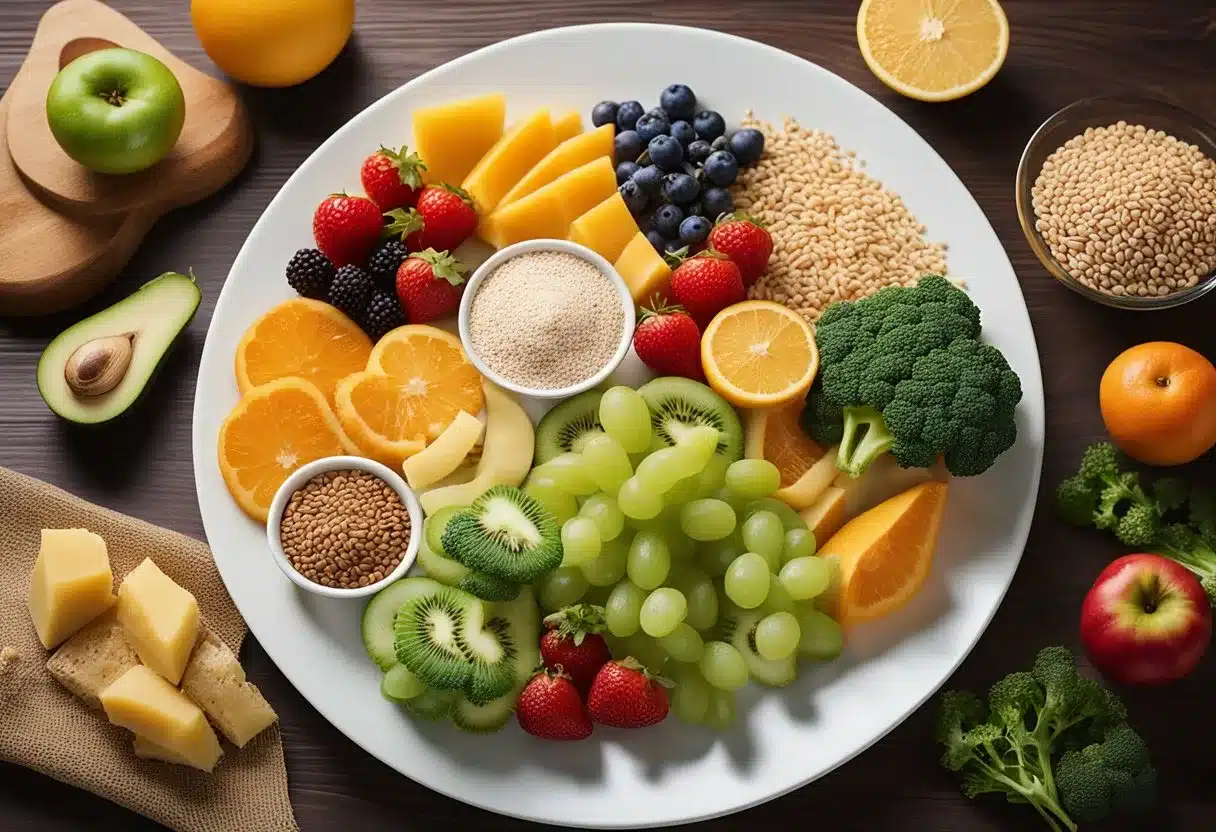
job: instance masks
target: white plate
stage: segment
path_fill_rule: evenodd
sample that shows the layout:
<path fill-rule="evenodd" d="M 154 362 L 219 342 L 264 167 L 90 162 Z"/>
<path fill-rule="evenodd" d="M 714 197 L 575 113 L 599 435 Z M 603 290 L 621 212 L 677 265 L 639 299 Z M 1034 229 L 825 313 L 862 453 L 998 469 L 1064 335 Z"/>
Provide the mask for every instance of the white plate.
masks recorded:
<path fill-rule="evenodd" d="M 616 828 L 663 825 L 705 819 L 758 804 L 807 783 L 853 757 L 901 722 L 943 684 L 979 638 L 1012 579 L 1026 541 L 1038 486 L 1044 437 L 1043 387 L 1033 333 L 1014 272 L 984 214 L 955 175 L 927 143 L 883 106 L 835 74 L 769 46 L 709 31 L 635 24 L 607 24 L 544 31 L 488 47 L 429 72 L 373 104 L 333 135 L 295 173 L 264 212 L 237 258 L 217 305 L 202 358 L 194 414 L 194 461 L 201 514 L 219 570 L 252 632 L 286 676 L 327 719 L 364 749 L 413 780 L 457 799 L 503 814 L 556 824 Z M 741 696 L 737 728 L 722 736 L 669 720 L 657 728 L 630 733 L 601 729 L 591 741 L 572 745 L 535 741 L 513 726 L 489 738 L 462 735 L 450 726 L 416 723 L 380 696 L 377 671 L 364 654 L 359 635 L 360 603 L 317 598 L 298 591 L 273 565 L 261 527 L 245 517 L 229 497 L 216 464 L 216 439 L 222 419 L 237 400 L 231 361 L 242 332 L 257 316 L 290 295 L 282 270 L 294 250 L 311 244 L 311 211 L 325 195 L 345 188 L 359 191 L 359 163 L 375 147 L 410 141 L 412 108 L 494 90 L 506 91 L 511 119 L 540 105 L 588 111 L 599 99 L 632 99 L 654 107 L 660 90 L 670 82 L 687 82 L 705 102 L 735 122 L 748 107 L 770 121 L 792 114 L 808 127 L 824 128 L 868 162 L 868 171 L 899 193 L 935 239 L 948 241 L 951 273 L 964 278 L 984 315 L 984 337 L 1001 348 L 1024 383 L 1017 445 L 980 478 L 952 483 L 945 530 L 931 579 L 914 603 L 901 614 L 857 634 L 843 658 L 779 692 L 748 688 Z"/>

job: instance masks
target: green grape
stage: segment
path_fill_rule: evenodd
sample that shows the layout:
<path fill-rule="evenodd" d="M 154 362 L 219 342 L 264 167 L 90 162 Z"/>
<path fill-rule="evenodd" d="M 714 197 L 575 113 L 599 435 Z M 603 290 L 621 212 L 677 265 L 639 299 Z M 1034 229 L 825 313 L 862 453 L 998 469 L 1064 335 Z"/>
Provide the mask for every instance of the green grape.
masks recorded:
<path fill-rule="evenodd" d="M 704 651 L 699 663 L 701 673 L 709 684 L 721 690 L 732 691 L 747 685 L 749 674 L 744 657 L 732 644 L 720 641 L 711 641 L 704 644 Z"/>
<path fill-rule="evenodd" d="M 575 497 L 561 488 L 554 479 L 546 475 L 533 472 L 528 478 L 523 488 L 524 491 L 535 499 L 554 516 L 558 523 L 562 523 L 576 515 L 579 509 Z"/>
<path fill-rule="evenodd" d="M 824 559 L 811 556 L 793 559 L 785 564 L 780 571 L 779 579 L 794 600 L 801 601 L 813 598 L 820 595 L 827 589 L 831 579 L 832 567 Z"/>
<path fill-rule="evenodd" d="M 660 674 L 669 657 L 656 640 L 640 632 L 625 639 L 624 652 L 619 654 L 614 652 L 613 656 L 631 656 L 639 661 L 653 674 Z"/>
<path fill-rule="evenodd" d="M 801 635 L 799 624 L 795 616 L 788 612 L 778 612 L 766 616 L 757 623 L 753 636 L 757 654 L 767 660 L 776 661 L 790 657 L 798 647 Z"/>
<path fill-rule="evenodd" d="M 743 510 L 748 502 L 741 498 L 732 491 L 725 487 L 721 487 L 717 491 L 710 495 L 714 499 L 719 500 L 731 506 L 739 518 L 743 519 Z"/>
<path fill-rule="evenodd" d="M 718 616 L 718 597 L 712 581 L 704 571 L 690 566 L 683 566 L 669 576 L 668 583 L 683 593 L 686 599 L 688 610 L 685 622 L 697 630 L 706 631 L 715 624 Z"/>
<path fill-rule="evenodd" d="M 725 486 L 744 500 L 752 500 L 768 496 L 777 491 L 780 486 L 780 472 L 774 464 L 764 459 L 744 459 L 733 462 L 726 470 Z"/>
<path fill-rule="evenodd" d="M 618 441 L 607 435 L 597 435 L 587 440 L 583 447 L 582 453 L 592 478 L 599 489 L 609 495 L 616 494 L 624 482 L 634 473 L 627 454 Z"/>
<path fill-rule="evenodd" d="M 649 591 L 660 587 L 666 580 L 671 567 L 671 555 L 665 539 L 658 531 L 642 531 L 635 536 L 631 544 L 627 561 L 627 574 L 632 582 L 642 589 Z"/>
<path fill-rule="evenodd" d="M 687 602 L 683 594 L 674 588 L 661 587 L 651 592 L 644 603 L 640 613 L 640 624 L 643 632 L 655 639 L 668 635 L 682 623 L 687 614 Z"/>
<path fill-rule="evenodd" d="M 678 448 L 664 447 L 651 453 L 637 466 L 634 477 L 648 490 L 661 494 L 667 492 L 682 477 L 688 475 L 686 463 L 683 469 L 678 464 L 682 455 Z"/>
<path fill-rule="evenodd" d="M 592 561 L 581 565 L 582 572 L 593 587 L 610 587 L 625 576 L 630 541 L 619 535 L 616 539 L 602 542 L 600 555 Z"/>
<path fill-rule="evenodd" d="M 802 609 L 797 615 L 797 622 L 800 628 L 800 638 L 797 648 L 799 653 L 806 657 L 818 660 L 830 660 L 839 656 L 843 649 L 843 635 L 839 624 L 829 616 L 817 610 L 811 609 Z"/>
<path fill-rule="evenodd" d="M 735 696 L 730 690 L 711 690 L 707 711 L 702 723 L 714 730 L 723 731 L 729 729 L 735 720 L 736 714 Z"/>
<path fill-rule="evenodd" d="M 797 605 L 784 585 L 774 577 L 770 579 L 768 594 L 762 606 L 765 613 L 786 612 L 795 612 Z"/>
<path fill-rule="evenodd" d="M 785 563 L 797 558 L 815 555 L 816 547 L 816 542 L 814 534 L 810 530 L 798 529 L 792 529 L 785 532 L 782 554 L 782 562 Z"/>
<path fill-rule="evenodd" d="M 777 515 L 768 511 L 760 511 L 752 514 L 742 523 L 742 539 L 746 550 L 762 554 L 769 566 L 770 571 L 775 572 L 779 571 L 781 555 L 784 545 L 784 529 Z"/>
<path fill-rule="evenodd" d="M 673 561 L 690 561 L 695 553 L 696 549 L 696 542 L 684 535 L 679 525 L 678 509 L 674 509 L 673 514 L 673 521 L 665 527 L 664 533 Z"/>
<path fill-rule="evenodd" d="M 698 476 L 698 497 L 710 497 L 723 488 L 729 463 L 724 457 L 714 455 Z"/>
<path fill-rule="evenodd" d="M 671 632 L 663 636 L 658 637 L 660 645 L 672 658 L 679 662 L 698 662 L 703 654 L 704 643 L 699 632 L 685 621 L 679 623 Z"/>
<path fill-rule="evenodd" d="M 742 543 L 741 534 L 737 532 L 719 540 L 705 543 L 699 547 L 698 558 L 699 564 L 710 577 L 722 577 L 731 563 L 740 555 L 746 551 Z"/>
<path fill-rule="evenodd" d="M 724 577 L 724 591 L 729 599 L 743 609 L 753 609 L 764 602 L 768 594 L 772 577 L 765 559 L 757 553 L 750 552 L 739 556 L 729 567 Z"/>
<path fill-rule="evenodd" d="M 683 432 L 677 440 L 677 447 L 692 452 L 690 457 L 693 469 L 688 475 L 696 474 L 703 470 L 709 462 L 717 449 L 720 435 L 718 430 L 709 426 L 701 425 Z"/>
<path fill-rule="evenodd" d="M 667 507 L 674 506 L 678 507 L 700 496 L 699 489 L 699 474 L 679 479 L 664 495 L 664 502 Z"/>
<path fill-rule="evenodd" d="M 600 553 L 602 544 L 599 534 L 599 528 L 595 521 L 587 517 L 576 516 L 565 522 L 561 529 L 561 539 L 564 555 L 562 563 L 565 566 L 580 566 L 597 558 Z"/>
<path fill-rule="evenodd" d="M 597 487 L 588 463 L 580 453 L 566 452 L 534 469 L 535 472 L 550 477 L 564 490 L 573 495 L 582 496 L 594 492 Z"/>
<path fill-rule="evenodd" d="M 675 686 L 671 692 L 671 708 L 677 719 L 689 725 L 701 723 L 707 715 L 713 690 L 696 669 L 687 667 L 675 680 Z"/>
<path fill-rule="evenodd" d="M 614 498 L 603 493 L 597 493 L 589 496 L 580 507 L 579 514 L 594 521 L 598 528 L 599 536 L 602 541 L 607 541 L 615 539 L 620 535 L 624 527 L 624 516 Z"/>
<path fill-rule="evenodd" d="M 741 515 L 744 520 L 759 511 L 769 511 L 777 515 L 786 531 L 793 529 L 807 529 L 806 523 L 796 511 L 784 502 L 770 497 L 765 497 L 747 503 L 743 508 Z"/>
<path fill-rule="evenodd" d="M 681 509 L 681 527 L 688 536 L 699 541 L 708 541 L 717 540 L 727 536 L 736 528 L 736 514 L 727 503 L 713 499 L 699 499 L 688 503 Z"/>
<path fill-rule="evenodd" d="M 619 582 L 611 592 L 605 606 L 605 622 L 609 632 L 618 637 L 627 637 L 637 632 L 640 626 L 639 615 L 648 593 L 626 579 Z"/>
<path fill-rule="evenodd" d="M 638 520 L 647 520 L 655 517 L 659 514 L 663 507 L 661 495 L 645 488 L 636 475 L 626 480 L 622 485 L 617 496 L 618 506 L 626 517 Z"/>
<path fill-rule="evenodd" d="M 404 702 L 417 697 L 426 692 L 428 688 L 421 680 L 403 665 L 395 663 L 382 677 L 380 688 L 382 695 L 390 701 L 397 703 Z"/>
<path fill-rule="evenodd" d="M 604 393 L 600 401 L 599 414 L 600 422 L 607 434 L 613 438 L 630 454 L 637 453 L 647 450 L 651 444 L 652 432 L 649 409 L 643 397 L 634 390 L 624 386 L 615 386 Z"/>
<path fill-rule="evenodd" d="M 554 612 L 578 602 L 589 591 L 590 585 L 579 568 L 566 566 L 557 568 L 541 578 L 538 594 L 541 608 L 547 612 Z"/>
<path fill-rule="evenodd" d="M 818 558 L 827 564 L 829 571 L 829 583 L 827 588 L 813 600 L 813 607 L 830 616 L 835 616 L 838 607 L 840 588 L 840 580 L 839 559 L 834 556 Z"/>

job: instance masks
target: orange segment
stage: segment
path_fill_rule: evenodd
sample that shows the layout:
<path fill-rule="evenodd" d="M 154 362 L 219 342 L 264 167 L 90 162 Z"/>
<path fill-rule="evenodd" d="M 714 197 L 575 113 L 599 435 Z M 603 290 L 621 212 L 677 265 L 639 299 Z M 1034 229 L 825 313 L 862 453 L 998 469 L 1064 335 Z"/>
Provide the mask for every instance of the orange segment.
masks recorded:
<path fill-rule="evenodd" d="M 803 429 L 801 419 L 804 403 L 803 399 L 799 398 L 787 403 L 771 408 L 744 411 L 745 441 L 744 453 L 747 458 L 764 459 L 774 464 L 780 473 L 780 489 L 772 495 L 796 510 L 808 509 L 826 492 L 838 474 L 833 454 L 826 453 Z"/>
<path fill-rule="evenodd" d="M 255 387 L 281 378 L 296 377 L 311 381 L 332 402 L 334 388 L 339 380 L 353 372 L 364 369 L 372 350 L 371 341 L 355 323 L 329 304 L 307 298 L 296 298 L 278 305 L 263 315 L 245 332 L 236 350 L 235 371 L 238 388 L 243 395 Z"/>
<path fill-rule="evenodd" d="M 292 472 L 307 463 L 328 456 L 360 453 L 343 432 L 325 397 L 314 384 L 297 378 L 285 378 L 260 385 L 243 396 L 221 426 L 218 441 L 218 461 L 223 478 L 235 501 L 253 519 L 265 522 L 274 493 Z"/>
<path fill-rule="evenodd" d="M 800 315 L 779 304 L 769 301 L 752 300 L 736 304 L 720 312 L 708 326 L 702 340 L 702 365 L 712 388 L 733 404 L 744 408 L 773 407 L 801 398 L 813 382 L 818 366 L 818 354 L 811 328 Z"/>

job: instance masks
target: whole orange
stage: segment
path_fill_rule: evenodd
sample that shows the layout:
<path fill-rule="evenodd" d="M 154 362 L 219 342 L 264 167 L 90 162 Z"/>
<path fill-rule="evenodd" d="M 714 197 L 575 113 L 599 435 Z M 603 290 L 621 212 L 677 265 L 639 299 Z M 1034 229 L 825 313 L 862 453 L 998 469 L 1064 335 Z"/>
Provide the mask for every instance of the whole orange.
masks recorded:
<path fill-rule="evenodd" d="M 1163 466 L 1184 464 L 1197 458 L 1216 445 L 1216 367 L 1200 353 L 1183 345 L 1170 342 L 1150 342 L 1133 347 L 1120 354 L 1106 369 L 1100 382 L 1100 406 L 1104 421 L 1113 442 L 1130 457 L 1146 464 Z"/>
<path fill-rule="evenodd" d="M 191 14 L 194 27 L 204 49 L 217 66 L 235 80 L 255 86 L 284 87 L 298 84 L 318 74 L 336 58 L 352 33 L 355 12 L 353 0 L 191 0 Z"/>

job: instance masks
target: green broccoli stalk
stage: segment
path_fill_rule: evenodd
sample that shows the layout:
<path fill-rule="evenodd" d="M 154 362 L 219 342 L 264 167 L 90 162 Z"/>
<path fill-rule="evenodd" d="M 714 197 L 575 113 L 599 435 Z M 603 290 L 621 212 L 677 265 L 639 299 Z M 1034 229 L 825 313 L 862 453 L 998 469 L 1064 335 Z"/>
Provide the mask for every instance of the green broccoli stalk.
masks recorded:
<path fill-rule="evenodd" d="M 986 707 L 972 692 L 949 691 L 940 700 L 936 738 L 945 748 L 941 765 L 962 775 L 962 789 L 969 798 L 984 793 L 1000 793 L 1010 802 L 1031 804 L 1053 832 L 1076 832 L 1078 822 L 1095 822 L 1115 813 L 1146 809 L 1154 799 L 1156 775 L 1141 738 L 1126 724 L 1126 712 L 1121 702 L 1097 682 L 1078 676 L 1071 652 L 1062 647 L 1048 647 L 1039 652 L 1030 671 L 1013 672 L 992 686 Z"/>

